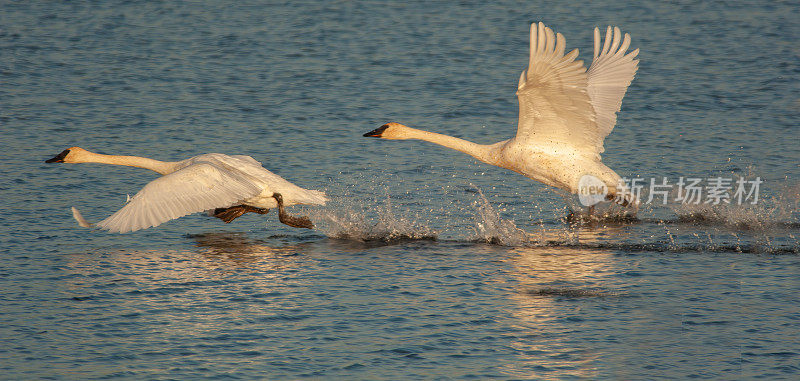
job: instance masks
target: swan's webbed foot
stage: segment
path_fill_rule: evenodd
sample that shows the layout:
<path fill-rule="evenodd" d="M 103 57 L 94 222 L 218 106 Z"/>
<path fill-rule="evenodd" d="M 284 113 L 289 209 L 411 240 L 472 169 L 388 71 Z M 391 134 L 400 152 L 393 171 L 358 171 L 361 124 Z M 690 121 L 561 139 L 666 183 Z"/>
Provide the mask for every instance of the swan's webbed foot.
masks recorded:
<path fill-rule="evenodd" d="M 247 205 L 237 205 L 232 207 L 224 208 L 218 208 L 214 209 L 213 216 L 219 218 L 225 222 L 225 223 L 229 223 L 235 219 L 249 212 L 261 214 L 267 214 L 270 209 L 263 208 L 259 208 Z"/>
<path fill-rule="evenodd" d="M 574 226 L 586 226 L 591 227 L 596 226 L 599 221 L 601 221 L 602 217 L 601 215 L 597 215 L 595 209 L 595 205 L 591 205 L 584 210 L 570 210 L 568 214 L 565 219 L 568 224 Z"/>
<path fill-rule="evenodd" d="M 279 193 L 274 193 L 273 196 L 276 200 L 278 204 L 279 214 L 279 221 L 282 223 L 292 227 L 298 228 L 302 228 L 313 229 L 314 225 L 308 217 L 304 216 L 292 216 L 285 212 L 284 208 L 282 195 Z"/>

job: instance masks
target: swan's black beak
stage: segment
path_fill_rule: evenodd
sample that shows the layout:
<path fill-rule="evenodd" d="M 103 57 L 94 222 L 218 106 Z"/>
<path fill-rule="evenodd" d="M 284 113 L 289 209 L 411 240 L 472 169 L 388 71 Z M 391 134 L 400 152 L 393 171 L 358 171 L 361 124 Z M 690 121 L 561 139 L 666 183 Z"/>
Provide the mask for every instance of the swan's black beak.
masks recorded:
<path fill-rule="evenodd" d="M 369 132 L 366 133 L 362 136 L 367 137 L 375 137 L 380 138 L 382 134 L 389 126 L 390 125 L 386 124 L 378 128 Z"/>
<path fill-rule="evenodd" d="M 66 149 L 56 156 L 52 158 L 45 161 L 45 163 L 62 163 L 64 162 L 64 158 L 69 154 L 70 150 Z"/>

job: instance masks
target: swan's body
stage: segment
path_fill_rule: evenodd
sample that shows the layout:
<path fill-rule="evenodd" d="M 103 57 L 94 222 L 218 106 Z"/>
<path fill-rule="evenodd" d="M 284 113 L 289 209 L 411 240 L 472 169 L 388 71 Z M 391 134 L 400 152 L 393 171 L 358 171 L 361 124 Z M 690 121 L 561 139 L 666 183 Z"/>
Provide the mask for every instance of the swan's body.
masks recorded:
<path fill-rule="evenodd" d="M 389 123 L 363 136 L 391 139 L 415 139 L 424 140 L 466 153 L 485 163 L 512 170 L 542 183 L 574 193 L 578 192 L 580 179 L 586 175 L 593 176 L 607 186 L 607 200 L 615 199 L 623 205 L 638 203 L 620 182 L 620 176 L 601 162 L 600 154 L 604 151 L 603 141 L 614 127 L 622 99 L 636 72 L 638 49 L 626 54 L 631 41 L 628 34 L 622 35 L 619 28 L 608 27 L 602 49 L 599 29 L 594 29 L 594 61 L 587 72 L 582 61 L 574 61 L 578 54 L 577 49 L 565 55 L 565 38 L 539 23 L 531 26 L 529 66 L 520 77 L 517 93 L 519 100 L 519 117 L 517 133 L 515 138 L 489 145 L 481 145 L 457 138 L 416 129 L 397 123 Z"/>
<path fill-rule="evenodd" d="M 287 216 L 282 207 L 297 204 L 313 204 L 324 205 L 327 199 L 323 192 L 304 189 L 263 168 L 259 162 L 248 156 L 238 155 L 231 156 L 215 153 L 199 155 L 182 161 L 168 162 L 133 156 L 104 155 L 90 152 L 78 147 L 72 147 L 46 162 L 83 163 L 98 163 L 131 166 L 149 169 L 159 173 L 161 177 L 149 183 L 128 201 L 124 207 L 95 226 L 114 232 L 129 232 L 156 226 L 164 222 L 194 213 L 208 211 L 213 215 L 228 222 L 247 212 L 266 213 L 269 209 L 278 207 L 281 221 L 291 226 L 309 228 L 313 226 L 306 218 Z M 83 226 L 88 224 L 74 208 L 75 219 Z"/>

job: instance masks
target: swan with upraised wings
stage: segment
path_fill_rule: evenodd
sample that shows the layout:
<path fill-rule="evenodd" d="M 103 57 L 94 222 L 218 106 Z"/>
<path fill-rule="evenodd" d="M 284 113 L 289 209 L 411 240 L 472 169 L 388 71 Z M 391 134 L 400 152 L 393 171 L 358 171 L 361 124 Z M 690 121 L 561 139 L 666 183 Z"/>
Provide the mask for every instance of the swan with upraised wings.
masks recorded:
<path fill-rule="evenodd" d="M 606 187 L 604 196 L 605 200 L 613 200 L 624 206 L 637 206 L 639 202 L 622 183 L 619 175 L 601 162 L 600 154 L 604 152 L 603 141 L 614 127 L 623 97 L 637 70 L 637 49 L 627 53 L 631 40 L 627 33 L 623 36 L 619 28 L 608 26 L 603 40 L 598 29 L 594 29 L 594 59 L 587 72 L 581 60 L 576 61 L 578 49 L 565 54 L 566 42 L 562 35 L 554 32 L 541 22 L 530 26 L 530 50 L 528 67 L 520 76 L 517 91 L 519 102 L 519 116 L 516 137 L 490 145 L 478 144 L 454 137 L 408 127 L 398 123 L 389 123 L 363 135 L 386 139 L 417 139 L 430 142 L 468 154 L 481 161 L 517 172 L 539 182 L 577 194 L 583 177 L 592 177 Z"/>

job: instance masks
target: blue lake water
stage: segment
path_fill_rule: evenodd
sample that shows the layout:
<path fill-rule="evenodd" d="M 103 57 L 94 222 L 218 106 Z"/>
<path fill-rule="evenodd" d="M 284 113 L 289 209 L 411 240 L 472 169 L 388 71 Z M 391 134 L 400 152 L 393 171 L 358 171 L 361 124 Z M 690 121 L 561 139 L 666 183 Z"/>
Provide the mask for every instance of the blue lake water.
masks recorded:
<path fill-rule="evenodd" d="M 800 56 L 797 2 L 639 2 L 441 2 L 203 2 L 191 3 L 113 1 L 97 3 L 9 2 L 0 3 L 0 136 L 6 149 L 0 152 L 0 167 L 6 180 L 0 186 L 0 378 L 267 379 L 511 379 L 796 378 L 800 370 Z M 360 135 L 390 120 L 487 144 L 510 138 L 516 129 L 518 76 L 527 64 L 528 26 L 540 20 L 566 36 L 568 48 L 580 48 L 583 60 L 591 61 L 592 27 L 613 24 L 630 33 L 641 62 L 603 156 L 604 162 L 625 177 L 762 179 L 758 205 L 644 205 L 637 222 L 576 227 L 565 223 L 568 207 L 561 195 L 522 176 L 425 142 L 368 140 Z M 267 168 L 301 186 L 326 191 L 332 200 L 326 207 L 292 207 L 293 213 L 310 215 L 317 230 L 293 229 L 278 223 L 276 214 L 248 215 L 229 224 L 198 214 L 121 236 L 77 227 L 69 211 L 75 205 L 92 222 L 110 215 L 155 175 L 142 169 L 96 165 L 55 165 L 42 162 L 72 145 L 107 153 L 177 160 L 208 152 L 251 155 Z"/>

